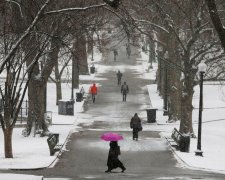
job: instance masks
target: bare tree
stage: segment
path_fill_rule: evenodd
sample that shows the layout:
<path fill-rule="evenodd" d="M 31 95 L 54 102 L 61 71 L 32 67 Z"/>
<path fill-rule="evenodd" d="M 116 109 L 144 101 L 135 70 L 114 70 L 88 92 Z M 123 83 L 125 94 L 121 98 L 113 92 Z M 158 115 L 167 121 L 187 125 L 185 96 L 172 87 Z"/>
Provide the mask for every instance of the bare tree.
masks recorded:
<path fill-rule="evenodd" d="M 210 16 L 213 24 L 217 32 L 221 42 L 223 49 L 225 49 L 225 29 L 221 18 L 217 9 L 217 5 L 215 0 L 205 0 L 206 3 L 208 7 Z"/>

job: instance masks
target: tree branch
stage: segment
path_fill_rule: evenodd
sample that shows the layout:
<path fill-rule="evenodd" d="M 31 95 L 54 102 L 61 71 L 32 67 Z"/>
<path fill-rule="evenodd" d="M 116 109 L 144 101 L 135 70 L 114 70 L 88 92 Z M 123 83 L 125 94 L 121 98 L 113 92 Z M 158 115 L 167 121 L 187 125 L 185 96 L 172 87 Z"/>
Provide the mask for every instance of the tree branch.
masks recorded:
<path fill-rule="evenodd" d="M 84 11 L 89 9 L 103 7 L 107 5 L 105 2 L 104 4 L 89 6 L 90 7 L 76 8 L 68 8 L 62 9 L 51 11 L 46 12 L 43 14 L 48 15 L 54 14 L 61 13 L 76 11 Z"/>
<path fill-rule="evenodd" d="M 213 24 L 217 32 L 221 42 L 223 48 L 225 51 L 225 29 L 222 23 L 219 15 L 217 9 L 216 5 L 215 0 L 205 0 L 206 3 L 208 7 L 210 16 Z"/>

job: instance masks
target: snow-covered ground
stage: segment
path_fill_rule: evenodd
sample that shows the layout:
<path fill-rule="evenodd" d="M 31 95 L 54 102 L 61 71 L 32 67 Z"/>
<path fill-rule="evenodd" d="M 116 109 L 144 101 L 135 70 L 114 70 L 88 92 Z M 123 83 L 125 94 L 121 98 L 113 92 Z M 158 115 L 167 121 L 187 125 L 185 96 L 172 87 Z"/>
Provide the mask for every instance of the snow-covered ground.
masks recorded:
<path fill-rule="evenodd" d="M 224 111 L 225 105 L 225 98 L 224 93 L 225 89 L 221 85 L 208 82 L 204 84 L 204 107 L 203 116 L 202 139 L 202 143 L 203 157 L 197 157 L 194 152 L 196 149 L 197 143 L 197 139 L 191 139 L 190 153 L 183 153 L 175 150 L 175 156 L 179 159 L 180 165 L 192 168 L 200 168 L 225 173 L 225 158 L 222 154 L 225 150 L 225 144 L 222 143 L 225 137 L 225 133 L 224 129 L 225 125 Z M 23 128 L 15 128 L 13 134 L 13 149 L 14 159 L 5 159 L 4 154 L 3 135 L 1 130 L 0 135 L 0 140 L 1 144 L 0 153 L 0 169 L 24 169 L 46 167 L 51 166 L 57 158 L 57 153 L 53 156 L 49 156 L 49 149 L 47 144 L 46 137 L 35 137 L 31 136 L 27 138 L 22 136 L 22 132 Z M 74 104 L 75 116 L 70 116 L 58 115 L 58 108 L 55 104 L 55 86 L 53 83 L 49 83 L 47 88 L 48 90 L 48 110 L 52 112 L 53 125 L 49 127 L 51 132 L 56 132 L 60 134 L 59 141 L 63 144 L 71 132 L 79 131 L 78 124 L 85 121 L 85 123 L 91 123 L 91 120 L 85 119 L 84 121 L 78 112 L 83 112 L 83 102 L 77 102 Z M 163 115 L 162 107 L 163 103 L 162 99 L 158 96 L 156 86 L 155 84 L 148 86 L 149 93 L 151 101 L 153 107 L 158 109 L 157 114 L 157 123 L 153 124 L 144 124 L 143 131 L 152 130 L 161 132 L 161 136 L 170 136 L 173 128 L 175 127 L 179 128 L 179 122 L 175 123 L 167 123 L 167 117 Z M 143 61 L 143 66 L 132 67 L 141 71 L 139 72 L 144 72 L 143 78 L 154 79 L 157 67 L 157 64 L 153 63 L 153 69 L 149 69 L 148 55 L 141 53 L 141 58 Z M 71 86 L 68 84 L 63 84 L 63 99 L 69 100 L 71 96 Z M 194 131 L 197 135 L 198 109 L 193 109 L 193 116 Z M 199 94 L 199 89 L 196 85 L 193 103 L 194 107 L 198 108 Z M 105 67 L 102 64 L 100 69 L 96 64 L 97 73 L 104 73 L 110 66 Z M 86 76 L 80 76 L 81 79 L 97 80 L 94 74 Z M 80 84 L 80 87 L 83 87 L 87 93 L 91 84 Z M 6 179 L 11 176 L 5 173 L 4 177 L 0 174 L 0 179 Z M 95 53 L 95 62 L 100 60 L 101 56 Z M 148 150 L 150 149 L 147 144 L 147 140 L 143 143 L 139 141 L 141 144 L 145 144 L 145 149 Z M 41 179 L 41 177 L 35 177 L 31 176 L 26 179 Z M 124 146 L 128 151 L 130 146 Z M 106 146 L 102 144 L 98 146 Z"/>

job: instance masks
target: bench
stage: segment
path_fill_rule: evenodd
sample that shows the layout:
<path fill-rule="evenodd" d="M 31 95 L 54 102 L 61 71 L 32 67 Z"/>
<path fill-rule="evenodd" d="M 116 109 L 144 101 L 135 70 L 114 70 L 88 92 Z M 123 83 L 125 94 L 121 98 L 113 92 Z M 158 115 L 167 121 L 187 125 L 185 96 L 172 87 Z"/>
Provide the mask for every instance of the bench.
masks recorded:
<path fill-rule="evenodd" d="M 49 148 L 51 157 L 53 155 L 54 155 L 55 152 L 60 150 L 62 147 L 63 146 L 58 144 L 59 140 L 59 134 L 53 133 L 55 134 L 49 134 L 49 138 L 48 136 L 47 141 Z"/>
<path fill-rule="evenodd" d="M 172 132 L 171 138 L 173 139 L 176 144 L 176 149 L 178 149 L 182 152 L 189 152 L 190 142 L 190 136 L 185 136 L 180 133 L 175 127 Z M 172 146 L 174 146 L 173 144 Z"/>
<path fill-rule="evenodd" d="M 80 92 L 76 93 L 76 102 L 81 102 L 83 100 L 85 92 L 83 86 L 80 90 Z"/>

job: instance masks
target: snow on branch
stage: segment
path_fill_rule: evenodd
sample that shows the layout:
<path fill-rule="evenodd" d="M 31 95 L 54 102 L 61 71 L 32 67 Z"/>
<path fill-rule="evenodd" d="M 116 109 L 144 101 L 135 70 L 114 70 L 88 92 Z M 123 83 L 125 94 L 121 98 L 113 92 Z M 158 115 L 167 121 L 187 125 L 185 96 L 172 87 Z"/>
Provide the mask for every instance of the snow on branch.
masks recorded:
<path fill-rule="evenodd" d="M 6 2 L 8 2 L 16 4 L 19 8 L 21 16 L 22 18 L 23 16 L 21 6 L 19 3 L 13 0 L 6 0 Z"/>
<path fill-rule="evenodd" d="M 15 53 L 19 46 L 28 35 L 31 31 L 32 29 L 37 23 L 41 16 L 41 15 L 48 4 L 51 0 L 46 0 L 42 7 L 41 7 L 33 21 L 23 34 L 21 36 L 17 42 L 16 42 L 14 46 L 9 52 L 5 58 L 3 60 L 2 64 L 0 66 L 0 74 L 3 71 L 4 67 L 8 61 L 12 58 L 13 54 Z"/>
<path fill-rule="evenodd" d="M 163 27 L 149 21 L 145 20 L 135 20 L 135 21 L 149 24 L 162 30 L 167 33 L 169 33 L 169 31 Z"/>
<path fill-rule="evenodd" d="M 62 13 L 74 11 L 82 11 L 90 9 L 95 8 L 103 7 L 107 5 L 105 2 L 104 4 L 94 5 L 86 7 L 78 8 L 80 7 L 72 8 L 68 8 L 56 10 L 50 11 L 43 13 L 46 15 L 53 14 Z"/>

